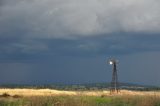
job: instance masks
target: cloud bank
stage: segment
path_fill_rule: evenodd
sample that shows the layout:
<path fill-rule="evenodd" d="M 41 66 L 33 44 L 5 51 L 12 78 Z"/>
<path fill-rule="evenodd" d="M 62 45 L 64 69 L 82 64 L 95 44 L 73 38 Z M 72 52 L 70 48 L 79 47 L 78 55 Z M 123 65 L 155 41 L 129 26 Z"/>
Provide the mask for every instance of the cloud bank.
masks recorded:
<path fill-rule="evenodd" d="M 80 37 L 101 35 L 106 34 L 118 32 L 143 32 L 160 33 L 160 1 L 156 0 L 97 0 L 13 0 L 15 1 L 6 0 L 1 2 L 0 9 L 1 7 L 0 16 L 0 36 L 17 36 L 45 38 L 75 38 Z"/>
<path fill-rule="evenodd" d="M 0 0 L 0 83 L 46 83 L 61 82 L 65 83 L 82 82 L 94 82 L 101 81 L 99 82 L 107 81 L 106 78 L 110 81 L 111 72 L 109 68 L 106 64 L 106 58 L 113 57 L 120 58 L 120 72 L 119 74 L 123 81 L 140 82 L 142 81 L 142 77 L 140 73 L 144 74 L 143 82 L 147 82 L 153 84 L 159 84 L 159 77 L 157 73 L 160 67 L 159 63 L 160 45 L 160 0 Z"/>
<path fill-rule="evenodd" d="M 32 58 L 41 58 L 43 54 L 48 57 L 55 55 L 83 55 L 87 56 L 94 55 L 111 55 L 128 54 L 137 52 L 152 51 L 160 51 L 159 42 L 160 36 L 158 36 L 160 32 L 160 1 L 156 0 L 89 0 L 34 0 L 4 0 L 0 2 L 0 56 L 1 60 L 11 59 Z"/>

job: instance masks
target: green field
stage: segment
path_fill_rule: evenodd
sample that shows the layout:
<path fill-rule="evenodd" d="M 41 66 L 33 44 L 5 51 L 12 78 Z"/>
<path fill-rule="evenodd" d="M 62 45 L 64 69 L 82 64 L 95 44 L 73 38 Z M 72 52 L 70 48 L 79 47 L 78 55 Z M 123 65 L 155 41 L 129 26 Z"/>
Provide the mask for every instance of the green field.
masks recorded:
<path fill-rule="evenodd" d="M 128 96 L 126 95 L 124 96 L 61 96 L 35 96 L 23 97 L 16 95 L 12 96 L 8 95 L 1 95 L 0 100 L 0 106 L 160 106 L 160 97 L 158 96 L 130 96 L 132 95 Z"/>

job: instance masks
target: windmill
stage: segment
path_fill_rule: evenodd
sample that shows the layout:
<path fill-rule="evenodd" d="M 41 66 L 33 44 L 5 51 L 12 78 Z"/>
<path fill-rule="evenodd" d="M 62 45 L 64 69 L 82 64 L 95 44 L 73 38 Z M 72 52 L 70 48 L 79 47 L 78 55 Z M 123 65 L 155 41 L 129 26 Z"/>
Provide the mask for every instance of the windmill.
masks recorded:
<path fill-rule="evenodd" d="M 118 93 L 119 92 L 118 79 L 117 70 L 117 66 L 118 60 L 112 59 L 110 61 L 109 59 L 109 64 L 113 66 L 112 71 L 112 79 L 111 84 L 110 91 L 111 95 L 113 93 Z"/>

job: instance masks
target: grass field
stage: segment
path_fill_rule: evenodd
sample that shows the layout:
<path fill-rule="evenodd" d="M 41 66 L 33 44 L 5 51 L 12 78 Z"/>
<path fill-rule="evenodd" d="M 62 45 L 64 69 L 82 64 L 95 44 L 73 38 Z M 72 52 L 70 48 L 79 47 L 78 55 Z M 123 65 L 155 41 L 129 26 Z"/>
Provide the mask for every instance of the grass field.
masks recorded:
<path fill-rule="evenodd" d="M 46 89 L 0 89 L 0 106 L 160 106 L 160 92 L 143 92 L 122 90 L 119 94 L 114 95 L 110 95 L 109 91 L 62 91 Z"/>

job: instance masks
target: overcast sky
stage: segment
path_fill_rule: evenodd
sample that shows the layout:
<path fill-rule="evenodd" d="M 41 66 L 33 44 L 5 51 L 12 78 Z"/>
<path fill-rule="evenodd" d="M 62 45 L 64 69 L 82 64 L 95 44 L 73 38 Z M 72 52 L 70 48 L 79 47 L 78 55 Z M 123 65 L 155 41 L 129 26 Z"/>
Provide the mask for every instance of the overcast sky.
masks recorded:
<path fill-rule="evenodd" d="M 107 64 L 107 60 L 110 58 L 115 58 L 119 60 L 118 68 L 119 82 L 126 82 L 151 85 L 160 85 L 160 17 L 160 0 L 0 0 L 0 84 L 30 84 L 77 83 L 111 82 L 111 71 L 112 67 Z"/>

